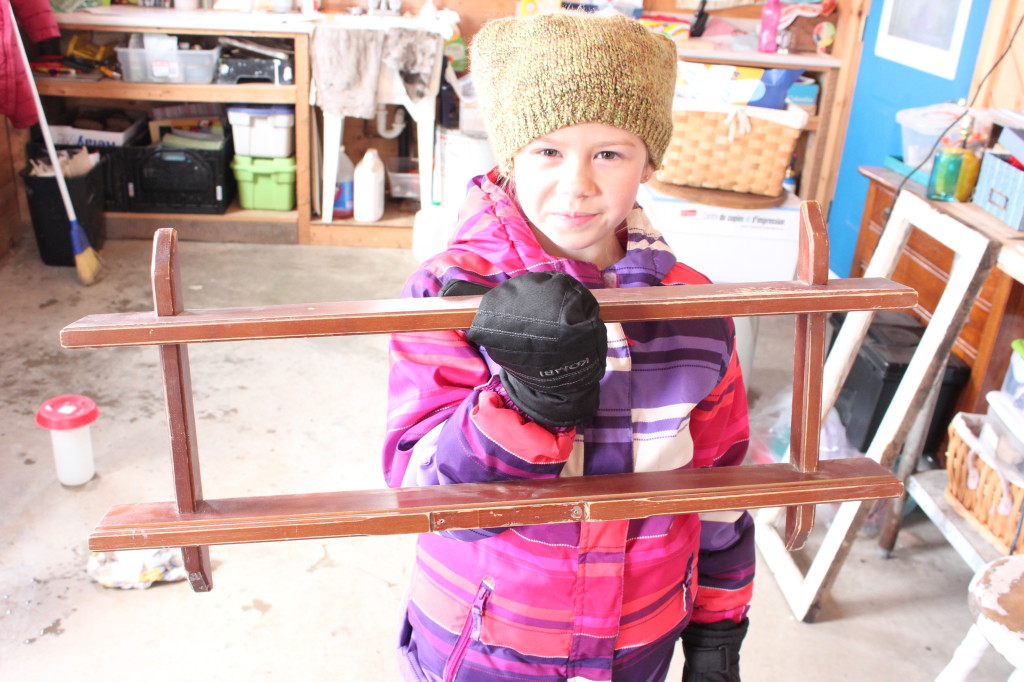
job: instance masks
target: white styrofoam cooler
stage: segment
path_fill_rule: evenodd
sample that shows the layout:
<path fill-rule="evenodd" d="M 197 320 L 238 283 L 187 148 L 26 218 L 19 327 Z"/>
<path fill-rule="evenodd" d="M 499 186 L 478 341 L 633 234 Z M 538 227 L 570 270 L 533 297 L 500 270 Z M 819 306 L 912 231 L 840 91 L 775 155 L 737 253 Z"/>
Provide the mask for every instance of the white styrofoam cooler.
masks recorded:
<path fill-rule="evenodd" d="M 798 250 L 800 199 L 791 193 L 779 207 L 759 209 L 737 209 L 695 203 L 662 194 L 647 185 L 641 185 L 637 201 L 644 209 L 655 228 L 660 231 L 680 261 L 700 272 L 716 283 L 733 283 L 792 280 L 796 273 Z M 733 319 L 736 327 L 737 351 L 741 366 L 748 378 L 751 372 L 759 317 L 738 317 Z"/>
<path fill-rule="evenodd" d="M 294 111 L 292 107 L 280 106 L 244 106 L 228 107 L 227 112 L 228 120 L 232 128 L 232 135 L 236 154 L 243 156 L 269 158 L 287 158 L 294 154 Z"/>
<path fill-rule="evenodd" d="M 642 185 L 638 194 L 638 202 L 644 208 L 655 228 L 661 232 L 679 259 L 716 282 L 728 283 L 791 280 L 796 273 L 800 199 L 791 193 L 779 207 L 758 209 L 740 209 L 698 204 L 659 193 L 648 185 Z"/>

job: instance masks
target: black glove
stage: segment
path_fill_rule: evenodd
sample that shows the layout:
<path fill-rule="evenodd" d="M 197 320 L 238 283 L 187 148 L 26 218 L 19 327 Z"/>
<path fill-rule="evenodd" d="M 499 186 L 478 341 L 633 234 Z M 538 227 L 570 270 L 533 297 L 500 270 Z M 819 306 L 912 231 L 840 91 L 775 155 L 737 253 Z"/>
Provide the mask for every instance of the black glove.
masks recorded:
<path fill-rule="evenodd" d="M 691 623 L 682 632 L 682 644 L 685 660 L 682 682 L 740 682 L 739 665 L 739 655 L 741 644 L 747 632 L 749 621 L 745 619 L 739 623 L 728 620 L 706 624 Z"/>
<path fill-rule="evenodd" d="M 520 409 L 536 421 L 551 426 L 574 426 L 593 416 L 598 408 L 600 379 L 604 376 L 607 348 L 606 330 L 598 315 L 599 305 L 589 290 L 571 276 L 555 272 L 524 273 L 512 278 L 485 293 L 467 335 L 470 341 L 485 348 L 492 359 L 502 367 L 500 378 L 509 396 Z M 449 282 L 440 292 L 442 296 L 483 293 L 483 285 Z"/>

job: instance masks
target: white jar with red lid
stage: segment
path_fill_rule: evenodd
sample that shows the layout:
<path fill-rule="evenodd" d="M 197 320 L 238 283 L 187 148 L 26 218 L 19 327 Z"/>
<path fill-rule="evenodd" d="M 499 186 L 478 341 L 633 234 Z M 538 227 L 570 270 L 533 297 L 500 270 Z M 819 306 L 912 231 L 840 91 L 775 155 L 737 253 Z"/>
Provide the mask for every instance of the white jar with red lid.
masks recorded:
<path fill-rule="evenodd" d="M 99 411 L 93 400 L 85 396 L 77 395 L 63 395 L 48 400 L 39 407 L 36 416 L 36 424 L 50 431 L 55 461 L 57 477 L 60 483 L 67 486 L 76 486 L 84 484 L 93 478 L 95 471 L 90 426 L 99 415 Z"/>

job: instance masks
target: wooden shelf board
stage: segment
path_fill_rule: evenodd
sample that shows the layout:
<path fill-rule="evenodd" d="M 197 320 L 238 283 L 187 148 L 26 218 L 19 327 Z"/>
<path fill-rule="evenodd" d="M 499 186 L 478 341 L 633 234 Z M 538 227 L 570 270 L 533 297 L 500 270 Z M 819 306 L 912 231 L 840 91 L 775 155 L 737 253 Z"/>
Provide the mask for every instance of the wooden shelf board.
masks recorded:
<path fill-rule="evenodd" d="M 167 83 L 129 82 L 113 79 L 105 79 L 97 81 L 79 80 L 55 77 L 37 77 L 36 82 L 41 96 L 78 97 L 118 100 L 179 101 L 202 102 L 295 103 L 297 88 L 293 85 L 278 85 L 267 83 L 235 84 Z"/>
<path fill-rule="evenodd" d="M 942 533 L 947 540 L 972 570 L 978 570 L 987 563 L 1001 556 L 998 550 L 982 537 L 969 521 L 956 512 L 945 498 L 945 490 L 950 480 L 947 473 L 943 468 L 914 474 L 907 480 L 907 492 Z"/>
<path fill-rule="evenodd" d="M 759 67 L 802 68 L 806 70 L 830 70 L 839 69 L 842 65 L 841 60 L 833 56 L 807 52 L 795 52 L 787 54 L 707 49 L 696 49 L 680 48 L 679 57 L 685 61 L 698 61 L 719 64 L 729 64 Z"/>
<path fill-rule="evenodd" d="M 309 14 L 226 11 L 207 9 L 186 10 L 118 5 L 84 8 L 68 13 L 56 13 L 55 18 L 61 29 L 139 32 L 173 32 L 184 35 L 247 35 L 293 37 L 297 34 L 311 34 L 316 20 L 323 18 L 323 14 Z"/>
<path fill-rule="evenodd" d="M 893 474 L 867 458 L 822 461 L 818 472 L 802 473 L 788 463 L 549 479 L 255 497 L 200 501 L 196 513 L 179 513 L 174 502 L 121 505 L 111 508 L 90 535 L 89 548 L 96 551 L 260 542 L 331 537 L 417 533 L 551 523 L 612 520 L 662 515 L 891 497 L 901 494 L 903 486 Z M 635 499 L 641 490 L 644 499 Z"/>
<path fill-rule="evenodd" d="M 163 227 L 175 227 L 181 240 L 198 241 L 276 244 L 298 244 L 298 227 L 299 215 L 297 210 L 286 211 L 248 210 L 239 207 L 236 199 L 223 214 L 105 212 L 106 237 L 112 239 L 152 239 L 154 231 Z"/>
<path fill-rule="evenodd" d="M 469 328 L 480 297 L 459 297 L 327 302 L 182 311 L 170 317 L 150 312 L 94 314 L 70 324 L 59 333 L 62 345 L 67 348 L 170 344 L 422 331 Z M 906 309 L 917 302 L 917 293 L 912 289 L 881 278 L 832 279 L 823 285 L 810 285 L 796 281 L 729 284 L 697 284 L 680 287 L 602 289 L 594 291 L 604 322 L 665 319 L 784 314 L 822 313 L 840 310 Z"/>
<path fill-rule="evenodd" d="M 309 243 L 315 245 L 399 248 L 412 248 L 412 227 L 417 213 L 403 209 L 406 205 L 404 200 L 387 200 L 382 219 L 374 223 L 364 223 L 349 219 L 326 222 L 311 222 L 309 229 Z"/>

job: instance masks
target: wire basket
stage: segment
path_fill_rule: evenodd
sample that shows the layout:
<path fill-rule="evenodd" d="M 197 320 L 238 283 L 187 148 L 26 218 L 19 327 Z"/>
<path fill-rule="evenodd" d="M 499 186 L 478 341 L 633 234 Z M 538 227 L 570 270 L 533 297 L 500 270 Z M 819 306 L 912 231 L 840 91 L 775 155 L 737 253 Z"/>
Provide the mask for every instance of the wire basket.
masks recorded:
<path fill-rule="evenodd" d="M 675 104 L 673 114 L 673 131 L 662 167 L 654 174 L 658 181 L 670 184 L 774 196 L 783 194 L 783 180 L 798 139 L 808 119 L 807 112 L 796 107 L 780 110 L 757 107 L 713 104 L 681 99 Z"/>
<path fill-rule="evenodd" d="M 1024 548 L 1022 533 L 1022 506 L 1024 502 L 1024 488 L 1017 484 L 1019 477 L 1008 471 L 981 445 L 978 436 L 985 418 L 981 415 L 958 413 L 949 427 L 949 443 L 946 457 L 949 480 L 945 496 L 950 505 L 974 527 L 979 533 L 1003 555 L 1009 555 L 1012 546 L 1017 554 Z"/>

